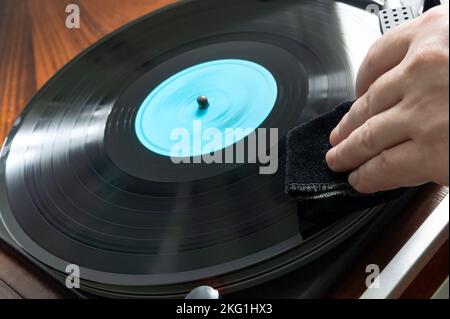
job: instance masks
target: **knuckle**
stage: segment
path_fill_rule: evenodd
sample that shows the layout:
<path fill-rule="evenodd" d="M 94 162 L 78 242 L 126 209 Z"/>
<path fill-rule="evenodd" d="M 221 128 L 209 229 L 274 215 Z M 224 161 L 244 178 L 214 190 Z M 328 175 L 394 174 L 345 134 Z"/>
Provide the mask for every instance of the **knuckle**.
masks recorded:
<path fill-rule="evenodd" d="M 422 49 L 415 52 L 414 53 L 408 66 L 408 70 L 411 74 L 413 72 L 426 63 L 428 58 L 428 53 L 424 50 Z"/>
<path fill-rule="evenodd" d="M 430 23 L 436 19 L 436 14 L 432 11 L 428 11 L 428 12 L 424 14 L 420 17 L 420 21 L 422 24 L 426 24 Z"/>
<path fill-rule="evenodd" d="M 445 12 L 439 8 L 434 8 L 428 11 L 420 17 L 420 21 L 425 24 L 434 23 L 438 20 L 442 18 L 445 18 Z"/>
<path fill-rule="evenodd" d="M 372 84 L 369 89 L 367 93 L 365 100 L 364 98 L 363 108 L 364 116 L 365 114 L 367 118 L 369 118 L 373 115 L 372 108 L 373 110 L 374 96 L 375 96 L 373 93 L 374 89 L 374 85 Z"/>
<path fill-rule="evenodd" d="M 423 105 L 425 104 L 421 102 L 419 103 L 411 105 L 411 109 L 415 112 L 409 112 L 413 114 L 408 116 L 412 119 L 410 120 L 417 122 L 417 118 L 421 118 L 422 119 L 422 123 L 420 125 L 416 125 L 413 130 L 411 130 L 412 135 L 419 141 L 421 141 L 427 137 L 429 136 L 430 128 L 429 122 L 425 121 L 430 117 L 425 116 L 428 111 L 426 105 Z M 413 118 L 416 117 L 416 119 Z"/>
<path fill-rule="evenodd" d="M 382 174 L 388 173 L 390 168 L 390 163 L 386 151 L 383 151 L 379 156 L 378 165 L 377 170 Z"/>
<path fill-rule="evenodd" d="M 363 126 L 361 130 L 360 139 L 360 144 L 366 149 L 372 149 L 374 145 L 373 144 L 373 133 L 372 128 L 369 122 L 366 122 Z"/>
<path fill-rule="evenodd" d="M 423 151 L 415 155 L 419 161 L 419 162 L 424 163 L 432 163 L 436 161 L 436 154 L 441 154 L 441 150 L 444 149 L 440 144 L 435 142 L 439 139 L 435 138 L 424 138 L 421 140 L 416 141 L 415 140 L 417 149 L 422 149 Z"/>
<path fill-rule="evenodd" d="M 409 68 L 407 69 L 411 72 L 415 72 L 418 68 L 419 69 L 425 66 L 426 68 L 435 66 L 439 67 L 447 63 L 448 65 L 448 55 L 449 54 L 438 48 L 426 47 L 418 50 L 414 53 L 409 64 Z"/>

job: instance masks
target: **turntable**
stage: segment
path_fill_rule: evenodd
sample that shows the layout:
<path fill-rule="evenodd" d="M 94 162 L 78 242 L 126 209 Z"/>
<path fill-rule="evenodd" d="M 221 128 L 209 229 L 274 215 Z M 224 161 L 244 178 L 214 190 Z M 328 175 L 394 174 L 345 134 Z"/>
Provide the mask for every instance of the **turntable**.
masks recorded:
<path fill-rule="evenodd" d="M 63 285 L 66 281 L 68 265 L 77 265 L 82 287 L 74 292 L 81 296 L 136 298 L 185 298 L 195 287 L 212 286 L 223 297 L 322 297 L 348 265 L 406 205 L 420 189 L 411 189 L 398 199 L 383 206 L 347 214 L 336 222 L 314 223 L 298 216 L 296 203 L 284 194 L 284 144 L 287 132 L 295 126 L 323 114 L 342 101 L 354 99 L 355 74 L 370 45 L 381 36 L 379 16 L 365 10 L 370 1 L 282 0 L 194 0 L 179 2 L 147 15 L 117 30 L 83 52 L 58 72 L 31 100 L 16 121 L 3 146 L 0 164 L 0 235 L 3 240 Z M 190 136 L 196 136 L 193 124 L 198 119 L 208 127 L 217 127 L 224 142 L 227 128 L 245 127 L 255 131 L 262 128 L 278 128 L 277 171 L 273 174 L 260 174 L 260 166 L 253 163 L 209 163 L 199 160 L 202 155 L 233 149 L 238 140 L 217 144 L 206 151 L 199 145 L 173 152 L 170 136 L 175 128 L 185 128 Z"/>

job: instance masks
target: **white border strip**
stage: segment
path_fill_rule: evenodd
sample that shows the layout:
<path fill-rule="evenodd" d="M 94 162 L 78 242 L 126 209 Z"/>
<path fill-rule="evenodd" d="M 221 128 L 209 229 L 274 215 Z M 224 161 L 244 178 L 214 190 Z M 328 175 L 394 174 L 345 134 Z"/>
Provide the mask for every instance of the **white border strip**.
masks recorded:
<path fill-rule="evenodd" d="M 399 298 L 406 289 L 449 237 L 449 194 L 446 197 L 433 212 L 410 239 L 379 275 L 378 288 L 373 283 L 359 299 L 384 299 Z"/>

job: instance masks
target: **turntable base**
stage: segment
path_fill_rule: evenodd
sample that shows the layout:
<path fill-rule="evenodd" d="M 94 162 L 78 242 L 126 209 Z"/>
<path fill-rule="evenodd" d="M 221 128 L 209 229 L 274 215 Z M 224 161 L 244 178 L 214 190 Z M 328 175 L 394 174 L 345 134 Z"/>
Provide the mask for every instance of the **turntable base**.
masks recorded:
<path fill-rule="evenodd" d="M 0 96 L 5 97 L 0 102 L 0 139 L 3 140 L 21 109 L 36 91 L 40 87 L 60 68 L 74 56 L 96 40 L 125 23 L 147 12 L 172 2 L 173 1 L 160 1 L 136 0 L 131 3 L 117 2 L 113 6 L 110 0 L 79 0 L 87 13 L 82 20 L 86 27 L 76 31 L 58 27 L 65 16 L 64 8 L 69 1 L 52 0 L 39 3 L 40 11 L 33 8 L 38 5 L 33 0 L 21 1 L 0 0 L 0 36 L 3 40 L 0 44 L 2 55 L 0 62 Z M 0 248 L 0 264 L 7 267 L 0 267 L 0 298 L 66 298 L 72 296 L 66 290 L 62 289 L 49 277 L 37 268 L 2 244 Z M 389 228 L 397 230 L 388 234 L 382 233 L 383 240 L 376 242 L 364 260 L 380 261 L 382 265 L 396 254 L 399 248 L 414 232 L 430 212 L 429 207 L 442 198 L 442 189 L 428 186 L 420 195 L 414 204 L 409 205 L 396 220 L 389 224 Z M 361 278 L 357 276 L 349 276 L 336 289 L 332 296 L 337 298 L 344 297 L 355 298 L 359 297 L 361 288 Z M 392 250 L 387 250 L 382 246 L 384 242 L 396 242 Z M 361 273 L 360 263 L 351 272 Z M 55 43 L 48 35 L 56 35 L 59 41 Z M 88 12 L 98 12 L 95 16 Z M 34 61 L 46 61 L 38 64 Z M 119 17 L 114 19 L 109 17 Z"/>

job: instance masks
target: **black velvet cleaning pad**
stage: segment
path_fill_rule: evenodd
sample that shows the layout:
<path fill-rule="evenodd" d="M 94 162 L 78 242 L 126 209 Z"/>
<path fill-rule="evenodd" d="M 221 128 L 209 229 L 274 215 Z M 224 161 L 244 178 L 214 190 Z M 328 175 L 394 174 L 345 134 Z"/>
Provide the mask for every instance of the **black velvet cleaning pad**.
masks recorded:
<path fill-rule="evenodd" d="M 299 212 L 308 219 L 315 221 L 324 221 L 338 218 L 344 214 L 376 206 L 397 198 L 405 190 L 398 190 L 374 194 L 361 194 L 354 190 L 348 182 L 349 173 L 336 173 L 329 169 L 325 159 L 327 153 L 332 147 L 329 142 L 331 132 L 350 109 L 354 102 L 347 102 L 340 105 L 334 110 L 320 117 L 299 126 L 290 131 L 287 138 L 286 192 L 289 196 L 294 197 L 298 200 Z"/>

